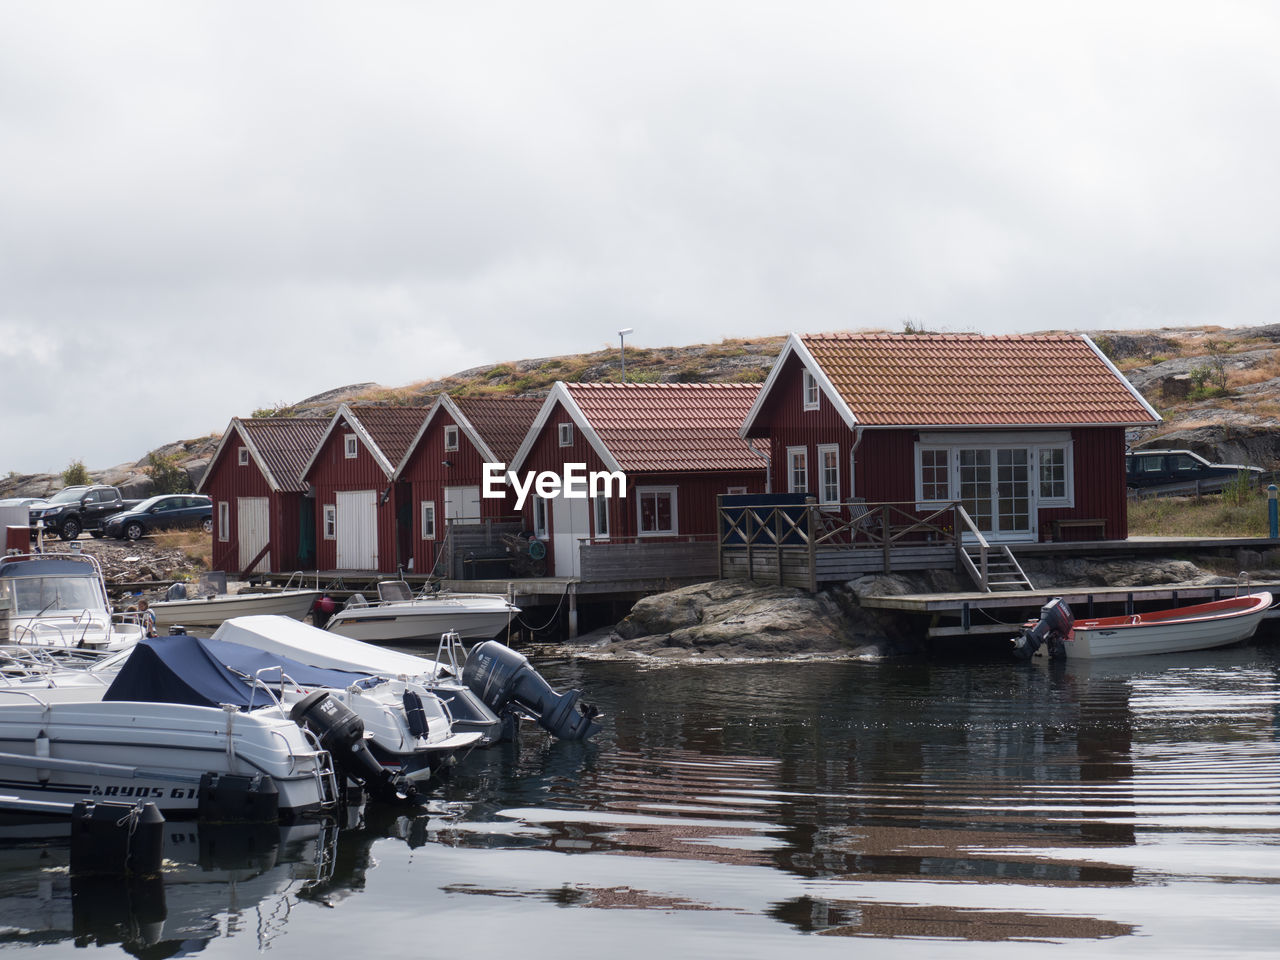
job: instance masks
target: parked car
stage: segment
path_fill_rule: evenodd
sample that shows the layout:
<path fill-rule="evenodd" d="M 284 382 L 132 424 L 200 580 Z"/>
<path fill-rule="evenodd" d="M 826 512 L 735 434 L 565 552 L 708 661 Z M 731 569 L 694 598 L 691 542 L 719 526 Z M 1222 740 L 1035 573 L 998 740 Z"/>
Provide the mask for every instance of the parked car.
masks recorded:
<path fill-rule="evenodd" d="M 46 532 L 57 534 L 64 540 L 75 540 L 83 530 L 100 537 L 103 520 L 136 505 L 138 500 L 125 500 L 116 487 L 108 485 L 73 485 L 63 489 L 43 503 L 29 505 L 29 520 L 33 534 L 41 521 Z"/>
<path fill-rule="evenodd" d="M 191 528 L 200 527 L 207 533 L 211 533 L 213 528 L 211 497 L 191 494 L 170 494 L 155 496 L 143 501 L 133 508 L 110 517 L 103 528 L 107 536 L 132 540 L 136 540 L 145 535 L 161 530 L 187 527 Z"/>
<path fill-rule="evenodd" d="M 1126 455 L 1126 479 L 1128 487 L 1135 489 L 1182 484 L 1197 484 L 1200 490 L 1219 489 L 1243 473 L 1255 478 L 1263 473 L 1260 467 L 1232 464 L 1215 464 L 1188 450 L 1143 450 Z"/>

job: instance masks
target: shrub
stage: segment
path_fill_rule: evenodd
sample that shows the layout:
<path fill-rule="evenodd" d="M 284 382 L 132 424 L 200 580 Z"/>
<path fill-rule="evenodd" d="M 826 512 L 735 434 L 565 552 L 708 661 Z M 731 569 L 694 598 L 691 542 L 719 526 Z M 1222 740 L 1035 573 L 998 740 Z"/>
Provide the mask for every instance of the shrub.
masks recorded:
<path fill-rule="evenodd" d="M 89 473 L 81 460 L 73 460 L 61 475 L 63 481 L 66 486 L 86 485 L 92 483 Z"/>
<path fill-rule="evenodd" d="M 148 455 L 148 464 L 146 471 L 153 481 L 155 494 L 185 493 L 193 491 L 191 480 L 185 469 L 172 457 L 153 452 Z"/>

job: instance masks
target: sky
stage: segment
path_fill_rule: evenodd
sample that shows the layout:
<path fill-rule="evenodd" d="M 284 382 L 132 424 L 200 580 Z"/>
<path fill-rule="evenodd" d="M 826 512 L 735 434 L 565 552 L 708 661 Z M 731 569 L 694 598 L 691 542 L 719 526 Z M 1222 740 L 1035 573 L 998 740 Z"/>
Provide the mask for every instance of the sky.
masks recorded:
<path fill-rule="evenodd" d="M 485 363 L 601 349 L 629 326 L 628 346 L 682 345 L 732 337 L 854 329 L 1020 332 L 1274 323 L 1280 298 L 1280 109 L 1280 6 L 1270 3 L 783 2 L 377 2 L 0 2 L 0 383 L 8 393 L 0 434 L 0 473 L 59 472 L 75 459 L 95 470 L 139 458 L 162 443 L 222 431 L 230 419 L 355 382 L 401 386 Z"/>

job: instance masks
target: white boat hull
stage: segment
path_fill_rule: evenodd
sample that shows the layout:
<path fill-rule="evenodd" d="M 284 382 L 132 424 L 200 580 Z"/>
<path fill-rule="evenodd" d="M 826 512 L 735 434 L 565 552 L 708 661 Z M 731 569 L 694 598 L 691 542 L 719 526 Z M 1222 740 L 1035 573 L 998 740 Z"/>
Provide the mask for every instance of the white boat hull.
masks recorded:
<path fill-rule="evenodd" d="M 446 596 L 362 607 L 349 607 L 334 615 L 326 625 L 325 629 L 353 639 L 374 643 L 437 643 L 441 634 L 455 632 L 464 640 L 490 639 L 506 629 L 517 610 L 500 597 L 450 597 Z"/>
<path fill-rule="evenodd" d="M 1179 618 L 1171 616 L 1178 611 L 1169 611 L 1165 619 L 1145 620 L 1135 617 L 1131 624 L 1115 623 L 1119 618 L 1108 618 L 1094 626 L 1088 621 L 1076 621 L 1070 638 L 1063 644 L 1068 659 L 1081 660 L 1187 652 L 1222 647 L 1248 639 L 1255 633 L 1271 602 L 1270 594 L 1261 594 L 1259 600 L 1266 599 L 1250 608 L 1233 614 Z"/>
<path fill-rule="evenodd" d="M 151 604 L 150 608 L 155 615 L 157 628 L 162 634 L 171 626 L 198 627 L 217 627 L 227 619 L 258 614 L 287 616 L 297 620 L 304 620 L 320 593 L 313 590 L 289 590 L 272 593 L 216 595 L 212 597 L 173 601 L 162 601 Z"/>

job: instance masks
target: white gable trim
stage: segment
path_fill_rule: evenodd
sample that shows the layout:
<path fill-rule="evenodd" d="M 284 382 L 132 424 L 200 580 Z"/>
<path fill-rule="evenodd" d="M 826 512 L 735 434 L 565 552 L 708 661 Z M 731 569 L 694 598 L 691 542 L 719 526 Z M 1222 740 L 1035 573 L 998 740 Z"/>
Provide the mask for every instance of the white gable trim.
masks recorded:
<path fill-rule="evenodd" d="M 406 449 L 404 456 L 394 472 L 394 480 L 402 479 L 404 473 L 419 444 L 427 432 L 438 410 L 444 408 L 454 421 L 464 432 L 484 461 L 496 463 L 496 457 L 478 432 L 447 393 L 441 393 L 431 407 L 423 423 Z"/>
<path fill-rule="evenodd" d="M 1108 368 L 1111 372 L 1152 417 L 1155 423 L 1163 422 L 1163 418 L 1148 402 L 1145 398 L 1127 379 L 1093 341 L 1087 334 L 1080 334 L 1081 338 Z"/>
<path fill-rule="evenodd" d="M 513 472 L 518 471 L 527 458 L 539 434 L 548 421 L 557 403 L 562 406 L 587 440 L 589 444 L 601 459 L 607 469 L 611 471 L 622 471 L 623 469 L 596 432 L 571 394 L 566 383 L 557 381 L 546 398 L 523 441 L 507 468 Z"/>
<path fill-rule="evenodd" d="M 758 394 L 739 431 L 741 437 L 747 438 L 769 395 L 775 387 L 787 360 L 793 354 L 798 356 L 804 367 L 812 374 L 819 385 L 821 391 L 828 399 L 850 429 L 858 427 L 858 420 L 803 342 L 799 335 L 791 333 Z"/>
<path fill-rule="evenodd" d="M 301 480 L 306 478 L 323 448 L 329 440 L 339 423 L 346 422 L 369 451 L 389 481 L 394 478 L 396 470 L 379 448 L 347 404 L 343 403 L 336 410 L 325 432 L 300 475 Z"/>
<path fill-rule="evenodd" d="M 218 445 L 209 465 L 194 491 L 200 493 L 206 488 L 206 484 L 212 473 L 212 466 L 218 462 L 226 446 L 234 435 L 239 437 L 241 442 L 249 451 L 253 461 L 267 481 L 271 491 L 278 493 L 281 489 L 275 477 L 268 468 L 264 459 L 250 435 L 241 426 L 240 418 L 233 418 Z"/>

